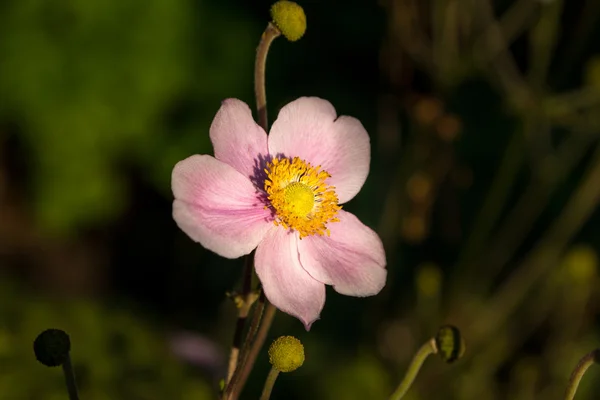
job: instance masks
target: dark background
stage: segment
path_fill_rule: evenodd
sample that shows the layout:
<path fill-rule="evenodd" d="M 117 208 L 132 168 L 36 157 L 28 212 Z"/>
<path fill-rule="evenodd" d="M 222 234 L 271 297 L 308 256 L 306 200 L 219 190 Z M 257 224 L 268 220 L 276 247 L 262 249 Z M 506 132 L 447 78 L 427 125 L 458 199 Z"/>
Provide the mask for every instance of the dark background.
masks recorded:
<path fill-rule="evenodd" d="M 298 320 L 279 312 L 267 342 L 280 335 L 293 334 L 304 342 L 307 358 L 302 369 L 279 377 L 272 399 L 384 399 L 394 390 L 416 349 L 447 322 L 459 326 L 468 346 L 464 358 L 450 366 L 437 359 L 428 360 L 410 393 L 411 399 L 560 399 L 576 361 L 598 345 L 598 274 L 600 163 L 597 146 L 600 123 L 600 81 L 599 34 L 600 4 L 596 1 L 432 1 L 390 0 L 333 2 L 303 1 L 309 27 L 304 37 L 293 44 L 280 37 L 273 45 L 266 65 L 270 121 L 284 104 L 304 95 L 328 99 L 340 114 L 360 118 L 372 139 L 372 170 L 361 193 L 344 207 L 380 233 L 387 252 L 388 284 L 378 296 L 362 299 L 341 296 L 330 289 L 323 314 L 307 334 Z M 236 314 L 225 293 L 238 287 L 243 261 L 222 259 L 198 246 L 178 230 L 171 217 L 170 174 L 174 163 L 192 154 L 212 154 L 207 130 L 223 98 L 236 97 L 253 106 L 254 50 L 269 19 L 270 2 L 162 0 L 96 1 L 2 0 L 0 12 L 0 400 L 65 398 L 60 371 L 43 368 L 34 358 L 30 346 L 37 333 L 51 326 L 69 331 L 73 342 L 72 354 L 83 399 L 213 399 L 225 366 Z M 269 364 L 263 350 L 243 398 L 258 398 Z M 597 372 L 592 368 L 582 384 L 577 398 L 594 398 Z M 175 350 L 191 341 L 184 354 Z"/>

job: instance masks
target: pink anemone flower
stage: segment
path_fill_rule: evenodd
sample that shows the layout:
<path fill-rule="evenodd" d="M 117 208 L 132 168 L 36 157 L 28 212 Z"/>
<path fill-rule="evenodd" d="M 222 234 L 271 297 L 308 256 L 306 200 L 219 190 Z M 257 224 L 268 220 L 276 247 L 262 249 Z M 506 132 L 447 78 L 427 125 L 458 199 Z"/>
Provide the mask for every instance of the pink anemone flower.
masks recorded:
<path fill-rule="evenodd" d="M 340 205 L 352 199 L 361 189 L 369 172 L 370 144 L 368 133 L 357 119 L 346 116 L 337 117 L 334 107 L 324 99 L 303 97 L 288 104 L 282 108 L 268 135 L 253 119 L 250 108 L 240 100 L 228 99 L 223 102 L 210 127 L 210 135 L 215 155 L 194 155 L 176 164 L 172 173 L 173 217 L 177 224 L 190 238 L 223 257 L 236 259 L 255 250 L 255 269 L 267 298 L 277 308 L 300 319 L 308 330 L 313 322 L 318 319 L 325 302 L 325 285 L 331 285 L 339 293 L 352 296 L 370 296 L 379 293 L 386 282 L 385 255 L 381 240 L 373 230 L 363 224 L 352 214 L 341 209 Z"/>

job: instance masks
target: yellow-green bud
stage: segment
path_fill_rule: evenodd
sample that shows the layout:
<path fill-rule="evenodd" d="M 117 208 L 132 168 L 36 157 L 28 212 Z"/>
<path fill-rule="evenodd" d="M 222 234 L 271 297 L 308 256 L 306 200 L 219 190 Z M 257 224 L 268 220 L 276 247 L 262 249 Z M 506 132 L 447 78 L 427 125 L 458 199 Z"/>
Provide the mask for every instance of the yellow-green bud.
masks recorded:
<path fill-rule="evenodd" d="M 276 339 L 271 345 L 269 349 L 269 354 L 270 362 L 274 368 L 281 372 L 291 372 L 302 366 L 305 358 L 303 345 L 298 339 L 292 336 L 283 336 Z"/>
<path fill-rule="evenodd" d="M 282 0 L 273 4 L 270 11 L 273 22 L 285 37 L 290 41 L 296 41 L 302 37 L 306 30 L 306 16 L 302 7 L 295 2 Z"/>
<path fill-rule="evenodd" d="M 464 340 L 461 335 L 459 330 L 455 326 L 449 325 L 444 325 L 438 331 L 435 340 L 439 355 L 446 363 L 451 363 L 457 360 L 463 356 L 466 346 Z"/>

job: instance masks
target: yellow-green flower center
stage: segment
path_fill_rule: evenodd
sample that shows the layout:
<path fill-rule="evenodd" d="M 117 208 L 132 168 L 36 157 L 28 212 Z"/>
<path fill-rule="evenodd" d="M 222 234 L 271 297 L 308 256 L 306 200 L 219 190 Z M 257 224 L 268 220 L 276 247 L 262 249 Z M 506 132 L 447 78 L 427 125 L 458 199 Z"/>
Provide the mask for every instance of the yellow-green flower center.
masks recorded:
<path fill-rule="evenodd" d="M 333 186 L 326 184 L 325 180 L 331 176 L 326 171 L 322 171 L 320 166 L 315 167 L 297 157 L 291 160 L 287 158 L 275 158 L 267 164 L 265 171 L 267 175 L 264 186 L 270 205 L 274 210 L 276 217 L 274 221 L 275 225 L 281 226 L 298 231 L 300 238 L 311 235 L 329 235 L 328 223 L 339 221 L 335 216 L 341 208 L 338 204 L 338 199 Z"/>
<path fill-rule="evenodd" d="M 285 187 L 284 194 L 285 201 L 288 206 L 290 211 L 300 217 L 306 217 L 313 208 L 314 204 L 314 194 L 311 188 L 306 185 L 306 184 L 298 182 L 292 182 Z"/>

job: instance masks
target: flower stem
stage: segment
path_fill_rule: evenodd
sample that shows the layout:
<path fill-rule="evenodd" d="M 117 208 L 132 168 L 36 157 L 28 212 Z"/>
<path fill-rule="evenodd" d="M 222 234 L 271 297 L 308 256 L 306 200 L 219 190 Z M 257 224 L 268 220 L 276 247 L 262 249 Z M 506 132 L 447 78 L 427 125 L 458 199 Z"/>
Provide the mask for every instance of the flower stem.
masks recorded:
<path fill-rule="evenodd" d="M 400 383 L 395 392 L 391 395 L 390 400 L 401 400 L 411 386 L 426 358 L 430 355 L 438 352 L 434 337 L 425 343 L 418 351 L 413 358 L 409 367 L 403 379 Z"/>
<path fill-rule="evenodd" d="M 578 386 L 583 376 L 587 370 L 592 364 L 596 363 L 600 363 L 600 349 L 597 349 L 585 355 L 579 362 L 572 374 L 569 381 L 569 385 L 566 392 L 565 396 L 565 400 L 573 400 L 575 396 Z"/>
<path fill-rule="evenodd" d="M 228 380 L 223 394 L 222 399 L 228 399 L 231 394 L 233 387 L 238 384 L 242 368 L 244 367 L 248 358 L 249 349 L 255 338 L 261 321 L 265 306 L 265 296 L 259 286 L 260 296 L 252 314 L 252 319 L 240 352 L 234 369 L 231 376 Z"/>
<path fill-rule="evenodd" d="M 69 399 L 70 400 L 79 400 L 77 389 L 74 372 L 71 361 L 70 355 L 67 354 L 67 357 L 65 361 L 62 365 L 62 367 L 65 378 Z"/>
<path fill-rule="evenodd" d="M 263 345 L 275 315 L 276 309 L 274 306 L 265 299 L 265 309 L 262 321 L 250 348 L 249 348 L 247 357 L 245 359 L 235 372 L 231 382 L 227 389 L 223 398 L 227 400 L 237 400 L 243 389 L 256 360 L 257 357 Z"/>
<path fill-rule="evenodd" d="M 275 308 L 267 301 L 262 293 L 258 304 L 254 311 L 252 321 L 240 355 L 240 348 L 242 344 L 242 336 L 248 314 L 252 304 L 251 283 L 254 266 L 254 251 L 246 259 L 244 275 L 243 294 L 243 302 L 239 312 L 229 364 L 226 389 L 222 399 L 236 400 L 245 384 L 259 351 L 263 344 L 275 313 Z M 274 39 L 281 35 L 280 31 L 273 23 L 269 22 L 261 37 L 256 53 L 255 66 L 255 92 L 258 115 L 258 124 L 268 133 L 268 124 L 266 102 L 266 91 L 265 76 L 267 55 Z M 241 358 L 242 362 L 238 363 Z"/>
<path fill-rule="evenodd" d="M 248 353 L 251 345 L 254 341 L 256 337 L 264 312 L 265 308 L 265 304 L 266 298 L 263 291 L 259 287 L 260 295 L 256 307 L 255 307 L 252 315 L 252 319 L 244 341 L 243 346 L 241 350 L 240 359 L 243 365 L 246 361 L 248 357 Z"/>
<path fill-rule="evenodd" d="M 272 367 L 267 377 L 264 385 L 262 394 L 260 398 L 260 400 L 269 400 L 271 393 L 275 383 L 280 371 L 278 370 L 274 367 Z"/>
<path fill-rule="evenodd" d="M 270 46 L 274 39 L 281 35 L 280 31 L 273 23 L 269 22 L 261 37 L 257 50 L 255 62 L 255 87 L 256 104 L 258 112 L 258 124 L 268 133 L 267 111 L 266 104 L 266 90 L 265 79 L 266 61 Z"/>
<path fill-rule="evenodd" d="M 240 296 L 241 302 L 238 308 L 238 316 L 235 329 L 233 342 L 230 354 L 226 383 L 229 383 L 237 367 L 240 356 L 240 350 L 242 343 L 243 332 L 246 325 L 247 316 L 252 305 L 256 299 L 252 292 L 252 282 L 254 258 L 254 251 L 245 258 L 243 283 L 242 284 L 242 292 Z"/>

